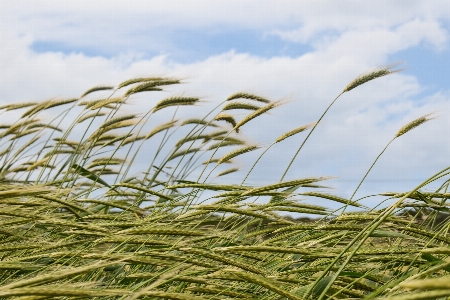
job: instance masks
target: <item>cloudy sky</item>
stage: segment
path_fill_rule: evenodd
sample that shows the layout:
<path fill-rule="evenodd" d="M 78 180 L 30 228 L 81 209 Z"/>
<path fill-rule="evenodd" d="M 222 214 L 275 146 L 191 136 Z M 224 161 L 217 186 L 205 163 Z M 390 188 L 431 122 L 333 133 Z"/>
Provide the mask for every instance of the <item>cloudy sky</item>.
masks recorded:
<path fill-rule="evenodd" d="M 450 164 L 450 0 L 425 1 L 405 0 L 352 1 L 236 0 L 219 1 L 189 0 L 116 1 L 112 0 L 42 1 L 0 0 L 0 104 L 45 99 L 53 97 L 76 97 L 92 86 L 107 84 L 115 85 L 132 77 L 162 75 L 183 77 L 186 83 L 181 88 L 186 94 L 199 96 L 210 103 L 218 103 L 233 93 L 240 91 L 252 92 L 275 100 L 283 98 L 291 101 L 241 130 L 250 140 L 267 145 L 284 132 L 316 120 L 330 103 L 352 79 L 369 68 L 399 62 L 404 71 L 368 83 L 342 96 L 331 109 L 300 154 L 286 178 L 295 179 L 307 176 L 331 175 L 340 177 L 327 183 L 335 188 L 332 193 L 348 198 L 378 154 L 404 124 L 432 111 L 441 116 L 394 141 L 375 167 L 361 189 L 360 196 L 388 191 L 406 191 Z M 257 167 L 249 183 L 266 183 L 277 182 L 305 135 L 300 134 L 273 147 Z M 256 157 L 250 155 L 240 158 L 242 166 L 250 166 Z M 180 93 L 178 87 L 167 90 Z M 243 173 L 232 175 L 242 179 Z"/>

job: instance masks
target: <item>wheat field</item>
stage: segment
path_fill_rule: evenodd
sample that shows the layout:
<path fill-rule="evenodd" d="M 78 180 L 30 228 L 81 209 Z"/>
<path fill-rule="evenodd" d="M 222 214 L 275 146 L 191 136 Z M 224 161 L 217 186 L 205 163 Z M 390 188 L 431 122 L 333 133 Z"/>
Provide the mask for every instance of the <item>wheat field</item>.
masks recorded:
<path fill-rule="evenodd" d="M 381 208 L 368 208 L 353 197 L 379 158 L 395 140 L 434 118 L 430 113 L 412 121 L 401 128 L 375 160 L 349 199 L 319 191 L 331 177 L 308 177 L 285 181 L 285 177 L 314 130 L 341 95 L 380 77 L 400 71 L 395 64 L 367 70 L 349 83 L 314 124 L 302 124 L 281 135 L 268 146 L 252 143 L 241 136 L 240 129 L 252 125 L 253 120 L 286 103 L 243 92 L 233 94 L 206 114 L 194 117 L 201 99 L 179 95 L 160 99 L 147 112 L 129 106 L 130 98 L 163 91 L 165 86 L 183 83 L 181 79 L 160 77 L 134 78 L 113 86 L 97 86 L 72 99 L 10 104 L 1 107 L 1 114 L 19 116 L 12 124 L 0 124 L 1 153 L 0 182 L 0 299 L 175 299 L 184 300 L 221 299 L 450 299 L 450 287 L 449 182 L 450 167 L 446 167 L 411 190 L 380 194 L 393 205 Z M 272 146 L 294 136 L 302 141 L 280 180 L 263 186 L 245 182 L 261 158 Z M 241 171 L 237 160 L 257 149 L 261 154 L 239 181 L 231 184 L 221 179 Z M 319 198 L 341 205 L 341 209 L 309 204 L 306 200 Z M 443 182 L 435 192 L 424 192 L 429 183 Z M 191 109 L 191 118 L 178 118 L 177 111 Z M 160 110 L 165 110 L 166 121 L 155 125 L 152 121 L 161 119 Z"/>

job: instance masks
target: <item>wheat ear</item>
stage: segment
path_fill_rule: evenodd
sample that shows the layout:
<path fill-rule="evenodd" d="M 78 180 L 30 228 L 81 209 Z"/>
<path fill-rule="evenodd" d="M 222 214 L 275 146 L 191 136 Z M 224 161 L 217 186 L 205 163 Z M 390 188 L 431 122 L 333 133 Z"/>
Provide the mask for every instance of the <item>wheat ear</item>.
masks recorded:
<path fill-rule="evenodd" d="M 373 68 L 363 73 L 358 76 L 347 85 L 344 89 L 342 93 L 348 92 L 349 91 L 365 83 L 370 81 L 384 76 L 402 71 L 403 69 L 392 70 L 396 67 L 401 63 L 393 63 L 395 64 L 391 64 L 380 67 Z"/>
<path fill-rule="evenodd" d="M 429 113 L 410 122 L 401 128 L 396 134 L 394 138 L 397 138 L 403 135 L 409 131 L 433 119 L 437 118 L 437 116 L 435 117 L 430 117 L 432 118 L 428 117 L 434 113 Z"/>
<path fill-rule="evenodd" d="M 267 99 L 253 94 L 241 92 L 239 92 L 232 95 L 227 98 L 227 101 L 230 101 L 236 99 L 241 99 L 239 98 L 246 99 L 254 100 L 256 101 L 266 103 L 270 103 L 270 100 Z"/>
<path fill-rule="evenodd" d="M 155 112 L 161 109 L 172 106 L 189 105 L 193 105 L 200 100 L 198 99 L 200 98 L 190 97 L 170 97 L 172 98 L 167 98 L 162 100 L 154 107 L 153 111 Z"/>
<path fill-rule="evenodd" d="M 281 101 L 275 101 L 277 102 L 272 102 L 258 109 L 245 117 L 234 126 L 234 128 L 237 132 L 240 127 L 257 117 L 265 113 L 274 108 L 283 104 L 283 102 Z"/>
<path fill-rule="evenodd" d="M 105 90 L 110 90 L 115 88 L 112 86 L 96 86 L 98 87 L 94 87 L 89 89 L 80 96 L 80 98 L 81 98 L 93 92 Z"/>

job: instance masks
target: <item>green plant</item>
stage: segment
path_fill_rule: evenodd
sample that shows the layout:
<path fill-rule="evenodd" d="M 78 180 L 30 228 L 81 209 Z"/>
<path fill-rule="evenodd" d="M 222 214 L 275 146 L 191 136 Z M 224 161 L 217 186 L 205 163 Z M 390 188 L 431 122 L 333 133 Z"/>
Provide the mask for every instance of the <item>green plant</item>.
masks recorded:
<path fill-rule="evenodd" d="M 121 113 L 130 100 L 144 92 L 158 93 L 164 86 L 181 83 L 177 78 L 148 77 L 128 80 L 115 87 L 103 86 L 88 89 L 79 99 L 57 100 L 7 105 L 0 107 L 6 111 L 26 109 L 22 117 L 13 124 L 1 125 L 0 210 L 0 297 L 24 299 L 68 298 L 142 299 L 444 299 L 450 295 L 450 252 L 448 188 L 449 167 L 440 171 L 411 191 L 381 194 L 389 199 L 398 198 L 393 205 L 383 208 L 367 208 L 355 200 L 315 191 L 327 177 L 312 177 L 283 181 L 286 174 L 313 131 L 339 96 L 330 105 L 315 123 L 301 126 L 283 134 L 268 147 L 248 143 L 237 130 L 283 103 L 248 93 L 235 93 L 203 117 L 185 119 L 178 117 L 178 110 L 188 107 L 195 111 L 200 98 L 175 96 L 163 99 L 144 113 Z M 272 145 L 310 130 L 279 182 L 262 186 L 245 184 L 249 174 Z M 240 171 L 234 160 L 260 148 L 265 148 L 241 183 L 229 184 L 219 181 L 225 176 Z M 374 69 L 360 75 L 343 90 L 342 94 L 372 80 L 398 71 L 392 65 Z M 302 201 L 305 197 L 316 197 L 343 204 L 342 210 L 334 210 Z M 401 128 L 393 140 L 431 119 L 426 115 Z M 422 188 L 437 180 L 444 181 L 434 193 L 424 192 Z M 286 212 L 316 216 L 312 219 L 281 217 Z M 53 108 L 53 119 L 47 123 L 42 115 Z M 250 112 L 240 119 L 234 114 L 236 110 Z M 171 117 L 160 124 L 161 110 Z M 357 207 L 359 211 L 345 212 L 347 206 Z M 111 94 L 91 100 L 99 92 Z M 379 158 L 380 154 L 362 180 L 356 191 Z"/>

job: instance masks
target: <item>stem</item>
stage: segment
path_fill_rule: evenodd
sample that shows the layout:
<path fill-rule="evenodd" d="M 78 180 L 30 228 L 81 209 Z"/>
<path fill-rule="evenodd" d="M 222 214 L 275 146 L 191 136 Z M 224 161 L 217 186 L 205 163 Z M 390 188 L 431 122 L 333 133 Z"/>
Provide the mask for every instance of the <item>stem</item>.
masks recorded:
<path fill-rule="evenodd" d="M 353 198 L 367 176 L 383 153 L 385 152 L 388 147 L 395 139 L 395 136 L 385 147 L 380 153 L 374 161 L 362 179 L 359 183 L 357 187 L 349 199 L 349 203 Z M 346 204 L 342 207 L 343 210 L 342 212 L 343 214 L 348 206 L 348 204 Z"/>
<path fill-rule="evenodd" d="M 367 176 L 383 153 L 385 152 L 389 145 L 393 142 L 395 138 L 393 138 L 385 147 L 377 157 L 362 179 L 359 183 L 357 187 L 353 193 L 349 200 L 351 201 Z"/>
<path fill-rule="evenodd" d="M 240 185 L 241 187 L 244 184 L 250 174 L 253 170 L 256 165 L 262 157 L 274 144 L 273 142 L 269 147 L 267 147 L 264 151 L 258 158 L 252 166 L 250 170 L 248 172 L 243 180 Z"/>
<path fill-rule="evenodd" d="M 310 131 L 305 139 L 290 162 L 287 168 L 283 174 L 280 180 L 280 183 L 284 179 L 288 171 L 301 150 L 308 139 L 314 130 L 320 122 L 331 107 L 335 102 L 344 92 L 341 92 L 331 103 L 324 112 L 313 127 Z"/>

